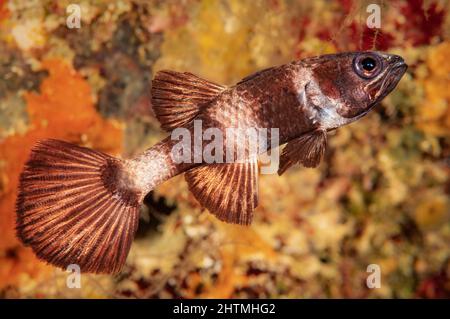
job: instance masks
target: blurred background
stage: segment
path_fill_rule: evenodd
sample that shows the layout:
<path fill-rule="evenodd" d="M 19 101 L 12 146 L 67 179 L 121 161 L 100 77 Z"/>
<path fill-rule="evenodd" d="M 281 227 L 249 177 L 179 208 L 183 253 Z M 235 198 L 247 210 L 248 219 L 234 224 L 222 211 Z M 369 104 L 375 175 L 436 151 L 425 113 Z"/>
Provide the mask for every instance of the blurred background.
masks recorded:
<path fill-rule="evenodd" d="M 436 0 L 385 1 L 215 0 L 190 0 L 52 1 L 44 0 L 10 1 L 0 0 L 0 297 L 7 298 L 118 298 L 200 298 L 204 297 L 275 298 L 450 298 L 450 9 L 448 1 Z M 394 92 L 366 117 L 331 134 L 325 159 L 318 169 L 292 168 L 284 176 L 262 175 L 260 179 L 260 202 L 253 225 L 249 228 L 222 223 L 201 208 L 189 192 L 182 176 L 171 179 L 146 197 L 142 210 L 140 226 L 125 267 L 119 275 L 81 275 L 82 289 L 67 289 L 66 284 L 67 273 L 37 260 L 15 237 L 15 202 L 18 177 L 32 145 L 41 138 L 57 138 L 124 157 L 134 156 L 166 136 L 152 114 L 149 91 L 153 74 L 160 69 L 188 71 L 218 83 L 232 84 L 248 74 L 266 67 L 325 53 L 376 49 L 403 56 L 410 67 Z M 369 289 L 366 283 L 370 263 L 381 266 L 381 288 Z M 366 26 L 370 3 L 381 7 L 381 29 L 371 29 Z M 66 11 L 71 2 L 80 5 L 81 28 L 68 28 L 66 19 L 74 13 Z"/>

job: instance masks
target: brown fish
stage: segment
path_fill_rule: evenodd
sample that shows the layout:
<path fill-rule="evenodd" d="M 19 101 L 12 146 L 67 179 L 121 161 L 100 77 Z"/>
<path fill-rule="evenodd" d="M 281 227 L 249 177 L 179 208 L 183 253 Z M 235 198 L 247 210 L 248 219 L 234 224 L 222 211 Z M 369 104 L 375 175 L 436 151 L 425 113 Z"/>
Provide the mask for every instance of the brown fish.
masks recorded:
<path fill-rule="evenodd" d="M 145 195 L 161 183 L 176 175 L 184 173 L 190 190 L 201 204 L 222 221 L 248 225 L 258 201 L 258 172 L 257 155 L 273 146 L 255 150 L 246 143 L 244 155 L 239 156 L 230 146 L 242 144 L 238 135 L 234 143 L 226 143 L 232 139 L 226 134 L 226 128 L 278 128 L 279 145 L 287 143 L 280 156 L 279 174 L 297 162 L 307 167 L 317 167 L 324 153 L 327 141 L 327 132 L 354 121 L 365 115 L 395 87 L 408 67 L 400 56 L 376 52 L 354 52 L 315 57 L 264 70 L 247 77 L 230 88 L 210 82 L 189 73 L 159 71 L 152 82 L 152 105 L 163 129 L 174 132 L 179 128 L 192 134 L 195 138 L 187 143 L 194 147 L 193 156 L 202 155 L 204 144 L 196 151 L 195 123 L 201 123 L 203 133 L 212 128 L 225 135 L 219 149 L 215 149 L 215 155 L 230 152 L 234 160 L 225 162 L 210 162 L 203 159 L 180 162 L 175 159 L 173 151 L 179 141 L 170 136 L 152 147 L 136 158 L 126 160 L 115 158 L 97 151 L 56 140 L 43 140 L 34 147 L 21 175 L 17 203 L 17 234 L 24 244 L 31 246 L 38 257 L 56 266 L 66 267 L 70 264 L 78 264 L 83 272 L 108 273 L 118 272 L 124 264 L 138 224 L 140 205 Z"/>

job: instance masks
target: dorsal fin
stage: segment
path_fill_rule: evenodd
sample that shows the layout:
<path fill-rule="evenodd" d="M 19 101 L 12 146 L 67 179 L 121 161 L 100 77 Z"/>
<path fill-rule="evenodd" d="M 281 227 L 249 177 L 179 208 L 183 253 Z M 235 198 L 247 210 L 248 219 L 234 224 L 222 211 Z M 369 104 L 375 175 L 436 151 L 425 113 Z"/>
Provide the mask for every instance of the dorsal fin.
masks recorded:
<path fill-rule="evenodd" d="M 278 172 L 281 176 L 288 168 L 297 163 L 301 163 L 303 166 L 311 168 L 318 166 L 325 152 L 327 141 L 326 132 L 322 130 L 315 130 L 315 131 L 305 134 L 288 142 L 285 148 L 284 148 L 280 157 L 280 162 Z"/>
<path fill-rule="evenodd" d="M 187 72 L 183 73 L 172 71 L 159 71 L 156 75 L 152 82 L 152 88 L 151 90 L 153 110 L 163 129 L 169 131 L 182 126 L 190 122 L 197 116 L 200 111 L 201 107 L 209 102 L 219 95 L 226 87 L 214 83 L 200 78 L 193 74 Z"/>
<path fill-rule="evenodd" d="M 252 223 L 253 212 L 258 203 L 258 168 L 256 159 L 242 163 L 234 163 L 214 164 L 197 167 L 184 174 L 190 190 L 202 206 L 206 208 L 219 219 L 226 222 L 244 225 L 248 225 Z"/>

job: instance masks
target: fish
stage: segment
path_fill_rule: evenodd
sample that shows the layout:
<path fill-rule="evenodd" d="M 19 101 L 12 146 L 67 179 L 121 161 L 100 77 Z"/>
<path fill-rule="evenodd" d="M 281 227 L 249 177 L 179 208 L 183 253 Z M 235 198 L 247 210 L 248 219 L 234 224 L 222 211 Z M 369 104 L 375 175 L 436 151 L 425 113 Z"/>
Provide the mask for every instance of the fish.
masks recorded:
<path fill-rule="evenodd" d="M 279 176 L 296 163 L 308 168 L 317 167 L 324 155 L 327 145 L 327 133 L 357 120 L 364 116 L 395 88 L 407 69 L 407 65 L 401 56 L 375 51 L 363 51 L 332 54 L 308 58 L 262 70 L 244 78 L 234 85 L 225 86 L 201 78 L 191 73 L 163 70 L 156 73 L 151 84 L 151 103 L 155 115 L 164 130 L 171 134 L 136 157 L 125 159 L 115 157 L 96 150 L 53 139 L 39 141 L 33 148 L 20 176 L 16 206 L 16 234 L 24 245 L 31 247 L 37 257 L 55 266 L 64 268 L 72 264 L 77 264 L 82 272 L 115 274 L 119 272 L 124 265 L 138 226 L 141 203 L 146 195 L 160 184 L 177 175 L 184 174 L 190 191 L 201 205 L 223 222 L 250 226 L 258 201 L 258 155 L 273 149 L 271 145 L 256 149 L 249 146 L 239 156 L 226 140 L 231 138 L 226 136 L 217 151 L 230 151 L 232 160 L 224 162 L 209 162 L 204 159 L 180 161 L 175 159 L 173 150 L 181 141 L 173 138 L 173 133 L 180 131 L 195 135 L 196 123 L 201 123 L 203 133 L 212 128 L 223 134 L 229 128 L 276 128 L 278 144 L 285 145 L 279 156 Z M 186 143 L 194 147 L 195 154 L 195 138 Z"/>

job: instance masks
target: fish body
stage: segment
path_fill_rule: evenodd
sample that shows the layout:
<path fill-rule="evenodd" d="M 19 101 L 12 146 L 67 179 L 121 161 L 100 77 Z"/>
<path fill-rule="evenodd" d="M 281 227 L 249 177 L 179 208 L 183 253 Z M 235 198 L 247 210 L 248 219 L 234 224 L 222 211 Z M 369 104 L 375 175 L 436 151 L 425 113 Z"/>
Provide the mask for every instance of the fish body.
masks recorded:
<path fill-rule="evenodd" d="M 152 105 L 161 127 L 172 134 L 135 158 L 124 160 L 115 158 L 100 152 L 56 140 L 41 141 L 33 149 L 20 178 L 17 206 L 17 235 L 24 243 L 32 247 L 37 256 L 56 266 L 65 267 L 70 264 L 78 264 L 83 272 L 112 273 L 119 271 L 123 265 L 138 225 L 140 204 L 147 193 L 173 176 L 184 173 L 190 190 L 201 204 L 222 221 L 246 225 L 250 224 L 258 201 L 258 155 L 271 149 L 273 144 L 265 142 L 263 147 L 253 147 L 254 142 L 242 142 L 248 129 L 277 129 L 277 143 L 286 145 L 281 154 L 278 174 L 282 174 L 292 165 L 299 163 L 306 167 L 317 167 L 325 151 L 328 132 L 361 118 L 394 89 L 407 67 L 401 57 L 377 52 L 352 52 L 311 58 L 260 71 L 243 79 L 235 85 L 227 87 L 204 80 L 192 74 L 169 71 L 158 71 L 152 83 Z M 210 162 L 202 157 L 206 148 L 205 143 L 200 141 L 201 148 L 196 150 L 199 123 L 201 123 L 200 136 L 209 131 L 221 136 L 221 141 L 211 154 L 220 161 Z M 197 160 L 177 161 L 174 151 L 180 141 L 173 138 L 176 132 L 186 133 L 190 138 L 187 143 L 190 150 L 188 158 Z M 228 134 L 230 128 L 237 128 L 232 135 Z M 269 133 L 268 140 L 274 140 L 274 134 Z M 239 145 L 245 151 L 238 153 Z M 224 154 L 231 154 L 231 160 Z"/>

